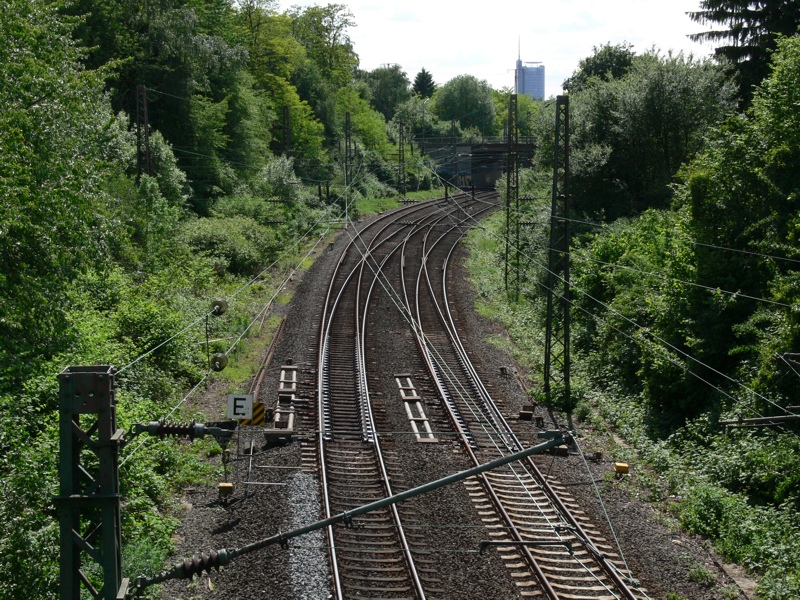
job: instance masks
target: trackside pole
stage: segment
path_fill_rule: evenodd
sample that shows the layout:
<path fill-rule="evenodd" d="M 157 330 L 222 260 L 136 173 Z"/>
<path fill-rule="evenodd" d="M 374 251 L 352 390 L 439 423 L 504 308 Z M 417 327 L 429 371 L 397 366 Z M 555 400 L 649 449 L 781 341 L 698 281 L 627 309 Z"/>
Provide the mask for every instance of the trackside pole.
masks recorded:
<path fill-rule="evenodd" d="M 116 600 L 127 582 L 122 579 L 118 461 L 119 450 L 124 431 L 117 428 L 114 375 L 115 369 L 109 366 L 92 366 L 88 367 L 68 367 L 59 375 L 60 393 L 60 495 L 53 499 L 59 514 L 60 536 L 60 600 L 81 600 L 81 588 L 87 589 L 93 598 L 105 600 Z M 102 586 L 97 590 L 82 568 L 84 559 L 95 562 L 101 567 L 103 575 Z"/>

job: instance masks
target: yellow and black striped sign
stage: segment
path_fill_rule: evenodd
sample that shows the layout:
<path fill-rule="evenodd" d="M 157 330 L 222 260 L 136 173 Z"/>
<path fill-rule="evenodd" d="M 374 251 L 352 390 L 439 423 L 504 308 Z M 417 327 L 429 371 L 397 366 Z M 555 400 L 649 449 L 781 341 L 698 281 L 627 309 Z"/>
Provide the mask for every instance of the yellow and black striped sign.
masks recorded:
<path fill-rule="evenodd" d="M 265 422 L 265 403 L 257 402 L 253 401 L 253 411 L 251 419 L 242 420 L 240 423 L 241 426 L 253 425 L 254 426 L 263 426 Z"/>

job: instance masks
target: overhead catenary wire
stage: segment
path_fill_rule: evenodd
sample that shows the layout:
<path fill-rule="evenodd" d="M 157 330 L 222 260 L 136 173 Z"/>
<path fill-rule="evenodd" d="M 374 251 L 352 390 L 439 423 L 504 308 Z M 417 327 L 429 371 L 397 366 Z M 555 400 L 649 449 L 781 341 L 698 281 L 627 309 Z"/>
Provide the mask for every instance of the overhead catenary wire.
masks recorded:
<path fill-rule="evenodd" d="M 383 271 L 382 267 L 373 257 L 368 244 L 362 240 L 365 248 L 363 252 L 357 243 L 353 245 L 362 256 L 362 260 L 373 272 L 375 279 L 383 287 L 391 301 L 399 311 L 401 315 L 422 338 L 426 339 L 425 335 L 398 295 L 395 299 L 396 293 L 392 287 L 387 285 L 386 276 L 380 277 Z M 469 399 L 469 393 L 462 385 L 457 375 L 451 372 L 445 360 L 438 355 L 438 349 L 427 340 L 425 344 L 429 349 L 433 347 L 434 353 L 430 354 L 439 365 L 440 370 L 449 381 L 458 395 L 473 414 L 473 418 L 484 428 L 485 435 L 491 433 L 486 428 L 488 424 L 482 416 L 481 408 L 472 405 Z M 600 580 L 583 561 L 577 561 L 602 585 L 608 589 L 605 583 Z M 511 467 L 511 471 L 520 483 L 522 483 L 520 476 L 517 472 L 515 467 Z M 494 445 L 497 451 L 503 456 L 504 451 L 495 440 Z M 539 507 L 546 521 L 550 522 L 549 516 L 543 509 Z M 538 506 L 538 500 L 528 491 L 530 499 Z M 557 537 L 562 538 L 555 525 L 551 523 Z M 491 432 L 503 436 L 508 434 L 495 431 Z M 360 239 L 360 233 L 356 231 L 355 235 Z M 351 235 L 351 239 L 354 243 L 356 238 Z M 493 435 L 487 435 L 491 440 Z M 372 263 L 369 258 L 373 258 Z"/>
<path fill-rule="evenodd" d="M 719 293 L 731 296 L 733 298 L 742 298 L 797 310 L 798 306 L 778 301 L 743 293 L 739 291 L 732 291 L 713 286 L 709 286 L 698 282 L 689 281 L 649 271 L 642 270 L 632 266 L 600 260 L 592 257 L 588 251 L 582 251 L 579 256 L 589 261 L 642 274 L 669 281 L 703 289 L 713 293 Z M 705 244 L 684 238 L 683 239 L 695 245 L 708 246 L 714 248 L 735 252 L 740 252 L 765 258 L 795 262 L 800 262 L 791 259 L 722 247 Z M 573 219 L 563 219 L 571 222 L 582 223 L 599 227 L 607 227 L 606 225 Z M 521 216 L 527 214 L 523 210 L 512 207 L 509 209 Z M 545 246 L 543 250 L 563 253 L 563 250 L 550 248 Z"/>
<path fill-rule="evenodd" d="M 237 296 L 245 289 L 252 285 L 266 273 L 292 252 L 305 240 L 328 215 L 326 214 L 319 219 L 299 238 L 277 258 L 269 265 L 231 294 L 226 299 L 231 300 Z M 122 373 L 137 363 L 153 353 L 165 345 L 181 336 L 208 317 L 215 314 L 212 308 L 179 331 L 167 339 L 159 343 L 118 369 L 117 374 Z"/>
<path fill-rule="evenodd" d="M 231 353 L 253 325 L 262 315 L 264 311 L 268 308 L 286 284 L 291 276 L 315 250 L 325 235 L 324 232 L 314 245 L 299 262 L 297 265 L 278 287 L 271 299 L 265 306 L 265 308 L 260 310 L 252 321 L 248 325 L 242 333 L 230 347 L 226 353 Z M 209 370 L 197 384 L 192 388 L 188 394 L 181 399 L 163 419 L 169 418 L 199 387 L 210 375 L 213 370 Z M 121 467 L 145 442 L 143 439 L 134 449 L 120 464 Z M 265 269 L 261 274 L 240 288 L 237 293 L 252 283 L 262 274 L 268 269 Z M 300 244 L 301 239 L 291 248 L 287 252 L 292 251 L 296 245 Z M 303 240 L 316 225 L 303 236 Z M 169 341 L 176 338 L 177 334 L 168 340 Z M 269 268 L 275 265 L 278 261 L 276 260 Z M 330 230 L 330 226 L 326 229 L 326 233 Z M 156 349 L 152 349 L 148 354 L 153 352 Z M 206 316 L 206 315 L 199 319 L 194 324 Z M 212 310 L 207 314 L 212 314 Z M 144 355 L 137 360 L 143 358 Z M 162 345 L 168 342 L 163 342 Z"/>
<path fill-rule="evenodd" d="M 238 344 L 257 321 L 259 320 L 288 282 L 293 274 L 298 270 L 309 256 L 314 252 L 330 229 L 330 226 L 319 238 L 316 243 L 297 264 L 278 286 L 275 292 L 263 309 L 259 310 L 255 316 L 231 345 L 225 353 L 227 355 L 233 352 Z"/>
<path fill-rule="evenodd" d="M 728 247 L 701 242 L 665 231 L 664 236 L 677 238 L 695 245 L 729 252 L 738 253 L 779 261 L 783 261 L 800 264 L 800 259 L 795 259 L 787 257 Z M 601 229 L 608 229 L 612 227 L 612 224 L 595 222 L 571 218 L 565 220 L 571 222 L 590 226 Z"/>
<path fill-rule="evenodd" d="M 734 292 L 717 287 L 713 287 L 694 282 L 683 280 L 678 278 L 670 277 L 656 273 L 617 263 L 612 263 L 591 257 L 588 252 L 583 252 L 579 255 L 585 259 L 595 263 L 620 269 L 631 271 L 636 273 L 653 277 L 666 281 L 670 281 L 706 290 L 711 292 L 729 295 L 735 298 L 739 297 L 765 303 L 793 309 L 795 306 L 785 303 L 767 299 L 738 292 Z M 563 252 L 562 250 L 546 248 L 547 251 Z"/>
<path fill-rule="evenodd" d="M 620 317 L 634 326 L 641 331 L 672 350 L 703 367 L 711 371 L 763 400 L 777 409 L 789 415 L 795 415 L 764 395 L 757 392 L 745 384 L 710 366 L 651 332 L 648 328 L 640 325 L 630 318 L 571 283 L 571 290 L 576 291 L 612 313 Z M 546 272 L 548 268 L 522 249 L 519 249 L 521 254 Z M 505 239 L 483 226 L 476 223 L 476 227 L 496 238 Z M 688 372 L 707 384 L 708 382 L 689 369 Z M 554 277 L 563 283 L 563 277 L 553 272 Z M 713 388 L 729 397 L 731 396 L 712 384 Z M 582 310 L 571 298 L 569 304 Z M 537 282 L 538 286 L 548 289 L 544 283 Z M 754 412 L 759 413 L 751 407 Z"/>
<path fill-rule="evenodd" d="M 210 368 L 204 375 L 191 389 L 162 419 L 166 420 L 173 414 L 190 398 L 208 378 L 212 372 Z M 120 468 L 133 457 L 133 456 L 147 441 L 150 437 L 143 437 L 139 443 L 119 464 Z"/>
<path fill-rule="evenodd" d="M 795 414 L 762 395 L 759 394 L 741 382 L 730 377 L 722 373 L 684 352 L 676 348 L 649 331 L 644 327 L 639 325 L 632 320 L 619 313 L 617 313 L 640 329 L 652 336 L 657 340 L 668 345 L 677 352 L 681 353 L 692 360 L 724 377 L 770 403 L 776 408 L 789 415 Z M 738 400 L 720 388 L 701 377 L 698 374 L 679 363 L 674 363 L 687 372 L 709 386 L 735 401 Z M 573 285 L 571 289 L 576 290 L 588 297 L 598 304 L 615 313 L 614 309 L 583 291 Z M 521 254 L 548 272 L 548 268 L 520 249 Z M 476 221 L 475 226 L 490 235 L 499 238 L 501 237 L 482 225 Z M 570 300 L 569 301 L 570 305 L 577 307 L 595 318 L 600 318 L 587 311 Z M 612 326 L 614 330 L 635 341 L 635 338 L 626 334 L 617 328 Z M 738 399 L 746 404 L 756 414 L 763 416 L 753 407 L 741 399 Z M 548 288 L 544 283 L 537 282 L 540 287 Z M 554 273 L 554 276 L 564 282 L 562 277 Z M 469 214 L 468 218 L 473 218 Z"/>

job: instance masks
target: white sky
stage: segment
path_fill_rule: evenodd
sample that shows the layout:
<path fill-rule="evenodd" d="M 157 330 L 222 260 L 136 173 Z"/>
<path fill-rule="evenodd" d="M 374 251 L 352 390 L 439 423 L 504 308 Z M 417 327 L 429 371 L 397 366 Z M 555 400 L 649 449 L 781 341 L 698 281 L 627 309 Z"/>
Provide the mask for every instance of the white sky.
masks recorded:
<path fill-rule="evenodd" d="M 430 72 L 437 83 L 441 84 L 460 74 L 469 74 L 487 81 L 496 89 L 513 86 L 519 37 L 523 62 L 543 62 L 546 75 L 546 97 L 561 94 L 561 83 L 574 72 L 580 59 L 591 55 L 593 46 L 630 42 L 635 52 L 641 53 L 653 46 L 663 50 L 684 51 L 700 58 L 713 52 L 710 46 L 691 42 L 686 35 L 706 29 L 688 18 L 685 12 L 698 10 L 701 0 L 551 0 L 547 2 L 500 0 L 477 2 L 446 0 L 316 0 L 280 0 L 280 9 L 284 10 L 291 6 L 336 3 L 346 4 L 354 15 L 356 26 L 349 31 L 362 69 L 371 70 L 387 63 L 399 63 L 411 81 L 423 66 Z"/>

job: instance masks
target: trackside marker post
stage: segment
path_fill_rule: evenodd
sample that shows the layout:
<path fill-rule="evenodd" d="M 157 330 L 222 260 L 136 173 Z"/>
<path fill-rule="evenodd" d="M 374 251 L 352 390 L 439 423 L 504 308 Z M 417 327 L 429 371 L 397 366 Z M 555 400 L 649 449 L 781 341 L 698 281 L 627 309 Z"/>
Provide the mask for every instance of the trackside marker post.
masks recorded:
<path fill-rule="evenodd" d="M 253 413 L 253 396 L 249 394 L 228 394 L 228 408 L 227 417 L 230 419 L 243 420 L 248 419 L 252 419 Z"/>

